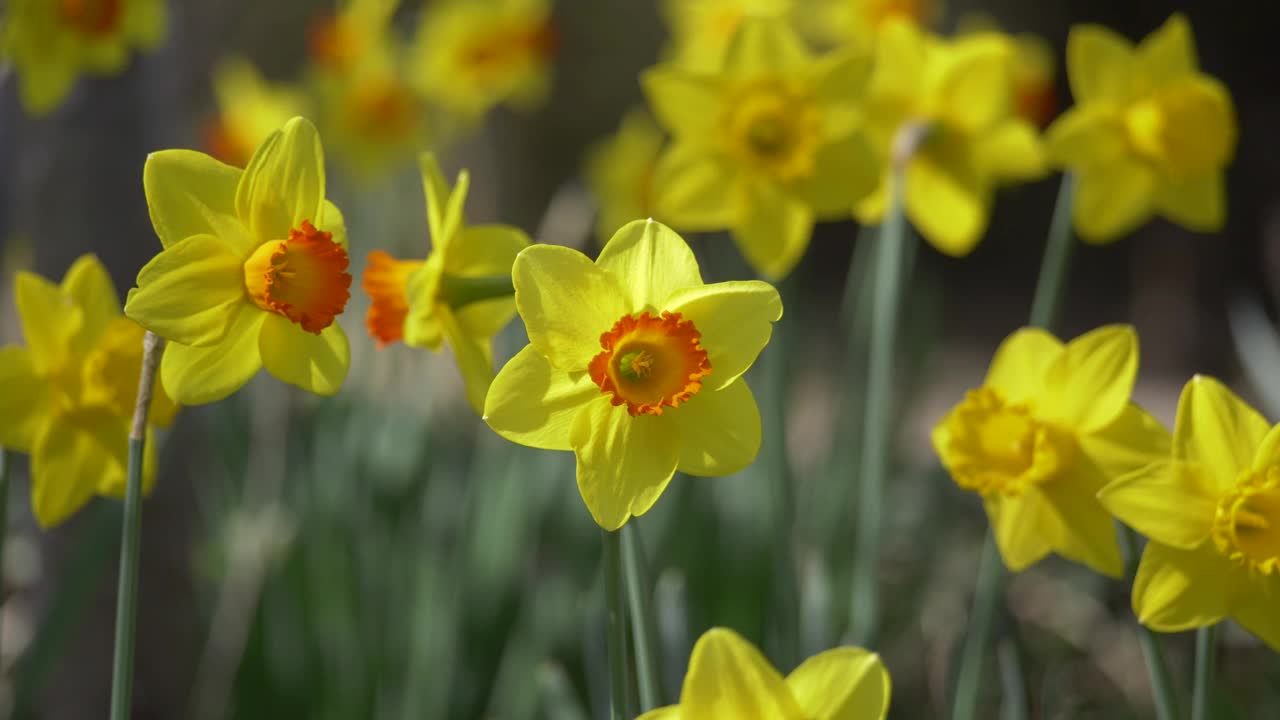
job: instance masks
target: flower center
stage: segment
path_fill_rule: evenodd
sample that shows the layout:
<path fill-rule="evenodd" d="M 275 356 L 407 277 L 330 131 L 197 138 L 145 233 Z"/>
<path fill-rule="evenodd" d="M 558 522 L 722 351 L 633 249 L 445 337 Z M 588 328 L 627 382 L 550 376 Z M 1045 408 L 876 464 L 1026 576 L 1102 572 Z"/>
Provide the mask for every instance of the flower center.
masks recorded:
<path fill-rule="evenodd" d="M 944 454 L 955 482 L 963 488 L 983 494 L 998 493 L 1013 497 L 1020 495 L 1027 487 L 1050 480 L 1070 459 L 1072 446 L 1049 426 L 1035 419 L 1026 404 L 1008 404 L 995 389 L 985 387 L 967 392 L 964 400 L 945 420 L 950 440 Z"/>
<path fill-rule="evenodd" d="M 318 334 L 332 323 L 337 315 L 342 313 L 350 296 L 349 289 L 352 278 L 346 271 L 349 261 L 346 249 L 331 240 L 331 233 L 318 230 L 307 220 L 303 220 L 300 229 L 292 229 L 288 239 L 268 242 L 260 246 L 244 264 L 245 285 L 252 301 L 262 309 L 285 316 L 308 332 Z"/>
<path fill-rule="evenodd" d="M 359 33 L 353 26 L 352 21 L 335 14 L 329 14 L 315 19 L 308 28 L 307 36 L 308 52 L 313 61 L 332 70 L 342 71 L 354 64 L 362 50 Z"/>
<path fill-rule="evenodd" d="M 755 169 L 785 181 L 805 177 L 812 173 L 818 148 L 821 141 L 821 116 L 816 104 L 808 94 L 789 87 L 779 80 L 771 78 L 752 83 L 731 94 L 724 119 L 725 137 L 729 153 Z"/>
<path fill-rule="evenodd" d="M 591 378 L 605 394 L 611 394 L 614 406 L 626 404 L 630 415 L 661 415 L 665 407 L 675 408 L 687 401 L 702 388 L 702 379 L 711 373 L 711 366 L 706 352 L 701 345 L 701 335 L 692 322 L 683 319 L 680 313 L 664 312 L 658 317 L 646 311 L 636 315 L 626 314 L 607 332 L 600 337 L 603 350 L 590 361 L 588 369 Z"/>
<path fill-rule="evenodd" d="M 407 137 L 417 125 L 418 111 L 412 96 L 405 86 L 391 78 L 363 83 L 355 89 L 348 110 L 351 127 L 361 136 L 385 142 Z"/>
<path fill-rule="evenodd" d="M 404 323 L 409 311 L 406 287 L 409 276 L 424 265 L 424 261 L 400 261 L 383 251 L 374 251 L 369 254 L 368 263 L 362 279 L 362 287 L 372 300 L 366 319 L 366 324 L 369 334 L 377 340 L 380 348 L 403 339 Z"/>
<path fill-rule="evenodd" d="M 1219 170 L 1227 164 L 1235 144 L 1234 120 L 1229 102 L 1215 86 L 1199 82 L 1182 84 L 1134 104 L 1124 115 L 1125 126 L 1130 143 L 1136 152 L 1176 179 L 1200 176 Z"/>
<path fill-rule="evenodd" d="M 132 412 L 137 392 L 137 382 L 142 359 L 143 328 L 131 319 L 119 317 L 113 320 L 104 333 L 97 347 L 86 357 L 82 371 L 82 404 L 105 407 L 118 415 L 129 416 Z"/>
<path fill-rule="evenodd" d="M 116 29 L 122 14 L 122 0 L 59 0 L 58 6 L 61 17 L 69 26 L 86 35 L 100 36 L 109 34 Z"/>
<path fill-rule="evenodd" d="M 1218 550 L 1241 565 L 1264 574 L 1280 571 L 1280 466 L 1271 466 L 1260 472 L 1247 472 L 1238 480 L 1235 490 L 1221 499 L 1215 515 L 1212 536 Z"/>
<path fill-rule="evenodd" d="M 527 62 L 534 63 L 551 57 L 559 46 L 559 37 L 555 26 L 548 21 L 534 24 L 515 25 L 499 29 L 487 34 L 479 35 L 463 46 L 460 53 L 460 59 L 462 66 L 477 76 L 492 77 Z"/>

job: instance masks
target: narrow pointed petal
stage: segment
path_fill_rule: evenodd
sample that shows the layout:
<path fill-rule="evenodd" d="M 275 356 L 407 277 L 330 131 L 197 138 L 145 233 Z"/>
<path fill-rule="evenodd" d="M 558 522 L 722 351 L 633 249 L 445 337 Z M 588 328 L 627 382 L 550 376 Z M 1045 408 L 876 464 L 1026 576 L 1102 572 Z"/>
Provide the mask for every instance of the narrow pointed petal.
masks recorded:
<path fill-rule="evenodd" d="M 1118 417 L 1128 405 L 1138 366 L 1138 347 L 1136 334 L 1130 325 L 1111 325 L 1096 329 L 1071 341 L 1048 370 L 1042 408 L 1038 410 L 1044 416 L 1082 433 L 1101 429 Z"/>
<path fill-rule="evenodd" d="M 338 392 L 348 372 L 350 361 L 348 340 L 340 325 L 333 323 L 317 335 L 305 331 L 281 315 L 267 314 L 259 338 L 259 350 L 263 366 L 273 375 L 286 382 L 318 395 L 329 396 Z"/>
<path fill-rule="evenodd" d="M 259 242 L 288 238 L 290 229 L 300 226 L 303 220 L 315 221 L 322 216 L 325 191 L 324 158 L 319 137 L 313 125 L 303 118 L 295 117 L 257 149 L 240 179 L 236 190 L 235 203 L 237 215 L 248 228 L 253 239 Z"/>
<path fill-rule="evenodd" d="M 680 290 L 669 297 L 661 308 L 680 313 L 695 325 L 702 337 L 701 344 L 708 354 L 713 373 L 703 380 L 705 386 L 714 389 L 724 388 L 736 380 L 752 365 L 771 337 L 773 323 L 781 319 L 783 311 L 781 300 L 776 288 L 762 281 L 729 281 Z"/>
<path fill-rule="evenodd" d="M 889 675 L 878 655 L 856 647 L 843 647 L 826 651 L 807 659 L 786 678 L 786 682 L 806 718 L 819 718 L 823 720 L 882 720 L 886 717 L 889 705 L 891 684 Z"/>
<path fill-rule="evenodd" d="M 1161 27 L 1143 39 L 1136 51 L 1136 69 L 1143 84 L 1143 89 L 1149 92 L 1158 90 L 1196 73 L 1198 69 L 1197 53 L 1190 23 L 1182 13 L 1173 13 Z"/>
<path fill-rule="evenodd" d="M 1065 345 L 1050 333 L 1042 329 L 1027 327 L 1016 331 L 1001 343 L 994 356 L 983 384 L 996 389 L 1008 403 L 1021 403 L 1039 395 L 1043 390 L 1048 371 L 1064 349 Z"/>
<path fill-rule="evenodd" d="M 197 235 L 178 242 L 158 254 L 139 271 L 136 288 L 130 291 L 125 307 L 126 315 L 161 337 L 186 345 L 204 346 L 220 342 L 227 331 L 234 312 L 248 301 L 244 283 L 244 271 L 242 261 L 226 243 L 211 235 Z"/>
<path fill-rule="evenodd" d="M 237 214 L 235 202 L 237 187 L 243 173 L 240 169 L 224 164 L 205 154 L 185 149 L 155 151 L 148 156 L 143 171 L 143 183 L 152 224 L 165 249 L 194 235 L 214 235 L 227 242 L 239 253 L 246 254 L 252 249 L 252 240 Z"/>
<path fill-rule="evenodd" d="M 82 325 L 73 343 L 78 351 L 87 353 L 115 318 L 121 316 L 121 305 L 113 282 L 105 267 L 94 255 L 83 255 L 75 261 L 64 277 L 61 288 L 80 307 L 82 314 Z"/>
<path fill-rule="evenodd" d="M 575 375 L 555 370 L 546 358 L 531 345 L 527 345 L 504 366 L 493 380 L 485 400 L 484 419 L 490 427 L 502 437 L 522 445 L 549 450 L 571 450 L 570 433 L 574 418 L 583 406 L 602 395 L 600 390 L 585 371 Z"/>
<path fill-rule="evenodd" d="M 1103 488 L 1099 495 L 1100 502 L 1115 517 L 1144 535 L 1160 543 L 1181 549 L 1192 550 L 1209 538 L 1218 499 L 1194 469 L 1179 461 L 1163 461 L 1123 476 Z"/>
<path fill-rule="evenodd" d="M 665 304 L 672 294 L 683 289 L 701 287 L 703 283 L 697 261 L 687 243 L 666 225 L 648 219 L 634 221 L 620 228 L 602 249 L 596 263 L 600 267 L 616 275 L 624 286 L 630 289 L 634 305 L 641 308 L 667 309 Z"/>
<path fill-rule="evenodd" d="M 1267 436 L 1270 426 L 1260 414 L 1218 381 L 1208 376 L 1196 375 L 1184 388 L 1180 397 L 1173 437 L 1173 456 L 1199 467 L 1206 485 L 1221 493 L 1233 489 L 1239 475 L 1253 467 L 1256 453 Z"/>
<path fill-rule="evenodd" d="M 664 416 L 630 416 L 625 405 L 613 406 L 608 398 L 600 397 L 587 405 L 575 416 L 570 433 L 570 441 L 577 458 L 577 480 L 580 493 L 592 516 L 600 527 L 608 531 L 617 531 L 632 517 L 642 515 L 650 509 L 667 486 L 676 470 L 679 444 L 674 423 Z"/>

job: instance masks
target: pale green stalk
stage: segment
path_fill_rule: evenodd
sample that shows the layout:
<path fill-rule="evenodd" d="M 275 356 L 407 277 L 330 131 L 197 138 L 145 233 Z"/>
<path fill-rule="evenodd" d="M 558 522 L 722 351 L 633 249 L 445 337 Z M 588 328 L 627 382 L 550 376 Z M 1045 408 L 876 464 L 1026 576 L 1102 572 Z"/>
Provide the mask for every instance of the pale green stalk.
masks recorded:
<path fill-rule="evenodd" d="M 143 356 L 136 403 L 128 445 L 127 482 L 121 545 L 112 685 L 111 720 L 129 720 L 131 707 L 139 557 L 140 549 L 143 459 L 148 415 L 156 373 L 163 348 L 163 341 L 148 330 L 143 339 Z"/>
<path fill-rule="evenodd" d="M 456 309 L 475 302 L 510 296 L 514 294 L 512 275 L 468 277 L 443 274 L 440 279 L 439 292 L 441 298 L 451 307 Z"/>
<path fill-rule="evenodd" d="M 1139 623 L 1136 628 L 1152 688 L 1157 720 L 1176 720 L 1180 718 L 1176 692 L 1159 637 L 1152 631 Z M 1120 545 L 1122 554 L 1125 559 L 1126 577 L 1134 577 L 1139 560 L 1138 536 L 1132 529 L 1122 524 L 1118 524 Z"/>
<path fill-rule="evenodd" d="M 1197 629 L 1196 652 L 1194 670 L 1194 689 L 1191 720 L 1209 720 L 1215 671 L 1217 624 Z"/>
<path fill-rule="evenodd" d="M 9 486 L 9 469 L 7 451 L 0 446 L 0 590 L 4 587 L 3 577 L 5 540 L 7 536 L 7 521 Z M 2 606 L 2 598 L 0 598 L 0 621 L 3 617 Z M 0 633 L 0 651 L 3 647 L 2 637 Z M 3 628 L 2 621 L 0 623 L 0 632 Z"/>
<path fill-rule="evenodd" d="M 607 638 L 610 678 L 610 720 L 630 720 L 628 696 L 629 674 L 627 664 L 625 615 L 626 615 L 621 563 L 621 532 L 602 531 L 603 549 L 603 567 L 606 601 Z"/>
<path fill-rule="evenodd" d="M 652 610 L 652 593 L 639 531 L 632 522 L 622 529 L 622 558 L 625 571 L 625 579 L 628 609 L 630 616 L 641 712 L 646 712 L 662 705 L 661 674 L 656 651 L 655 621 Z"/>

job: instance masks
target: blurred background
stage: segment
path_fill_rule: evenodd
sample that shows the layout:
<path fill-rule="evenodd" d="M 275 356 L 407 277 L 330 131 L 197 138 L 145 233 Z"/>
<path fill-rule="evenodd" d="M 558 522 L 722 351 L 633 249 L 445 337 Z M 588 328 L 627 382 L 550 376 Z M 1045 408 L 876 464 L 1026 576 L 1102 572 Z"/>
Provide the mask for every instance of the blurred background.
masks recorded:
<path fill-rule="evenodd" d="M 136 718 L 603 718 L 607 697 L 598 532 L 576 492 L 572 455 L 519 448 L 496 437 L 466 407 L 452 358 L 401 346 L 378 351 L 363 330 L 367 298 L 355 291 L 342 322 L 353 340 L 352 374 L 338 397 L 317 400 L 263 375 L 227 401 L 186 410 L 161 441 L 162 474 L 144 512 L 135 712 Z M 653 579 L 666 697 L 674 702 L 693 641 L 712 624 L 736 628 L 781 665 L 840 643 L 848 612 L 866 301 L 864 244 L 852 221 L 819 225 L 808 255 L 781 287 L 787 314 L 750 378 L 765 417 L 765 445 L 757 464 L 736 476 L 712 480 L 680 477 L 639 527 Z M 1010 32 L 1036 32 L 1055 50 L 1057 108 L 1071 104 L 1061 60 L 1069 25 L 1096 21 L 1136 40 L 1182 9 L 1192 21 L 1203 70 L 1224 80 L 1235 100 L 1241 139 L 1229 177 L 1229 222 L 1220 236 L 1199 236 L 1157 219 L 1117 245 L 1079 248 L 1059 328 L 1067 338 L 1110 321 L 1137 325 L 1144 357 L 1135 399 L 1170 425 L 1180 386 L 1196 371 L 1217 375 L 1275 419 L 1280 418 L 1280 346 L 1271 319 L 1280 268 L 1280 84 L 1269 3 L 1066 0 L 951 1 L 939 27 L 948 33 L 969 12 L 985 13 Z M 123 296 L 138 268 L 159 249 L 143 197 L 141 171 L 147 152 L 170 147 L 208 148 L 208 125 L 219 113 L 213 70 L 227 56 L 247 57 L 271 83 L 302 83 L 314 26 L 334 8 L 317 0 L 170 0 L 167 39 L 115 77 L 83 77 L 60 109 L 37 120 L 23 114 L 12 74 L 0 72 L 0 340 L 21 343 L 10 282 L 20 268 L 57 278 L 84 252 L 103 259 Z M 904 322 L 895 463 L 888 493 L 881 580 L 886 611 L 879 650 L 894 679 L 892 718 L 944 716 L 987 522 L 978 499 L 953 487 L 927 443 L 928 429 L 981 376 L 998 341 L 1026 320 L 1059 176 L 1002 192 L 989 233 L 971 257 L 955 261 L 920 245 Z M 554 0 L 550 87 L 536 107 L 490 111 L 440 148 L 447 173 L 471 169 L 470 221 L 520 225 L 538 241 L 596 249 L 595 200 L 582 170 L 590 153 L 642 99 L 636 75 L 660 59 L 669 34 L 661 5 L 642 0 Z M 25 457 L 16 457 L 5 552 L 0 718 L 100 719 L 109 694 L 120 505 L 101 498 L 53 532 L 39 532 L 28 510 Z M 1124 587 L 1052 558 L 1009 580 L 997 649 L 1023 656 L 1034 718 L 1134 718 L 1151 716 L 1150 695 Z M 349 166 L 326 135 L 331 164 L 329 196 L 347 215 L 356 278 L 368 251 L 382 247 L 401 257 L 423 257 L 429 245 L 414 143 L 369 167 Z M 1280 660 L 1254 638 L 1232 629 L 1220 661 L 1218 709 L 1222 718 L 1280 718 Z M 751 276 L 725 235 L 690 237 L 709 282 Z M 800 616 L 800 648 L 778 648 L 776 617 L 788 607 Z M 405 0 L 390 22 L 393 34 L 409 37 L 428 3 Z M 1176 674 L 1189 678 L 1191 637 L 1170 636 L 1166 643 Z M 993 652 L 983 703 L 991 718 L 1000 710 L 998 671 Z M 500 362 L 526 341 L 514 322 L 496 343 Z M 794 524 L 780 508 L 778 477 L 786 477 L 794 499 Z"/>

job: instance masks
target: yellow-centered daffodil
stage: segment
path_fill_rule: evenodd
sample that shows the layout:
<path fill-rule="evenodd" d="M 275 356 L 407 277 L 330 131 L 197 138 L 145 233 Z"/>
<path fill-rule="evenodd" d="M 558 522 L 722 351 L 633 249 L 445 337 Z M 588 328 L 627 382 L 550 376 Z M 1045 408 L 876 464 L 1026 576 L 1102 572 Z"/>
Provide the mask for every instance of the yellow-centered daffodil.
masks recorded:
<path fill-rule="evenodd" d="M 213 84 L 218 113 L 204 127 L 204 147 L 213 157 L 229 165 L 244 167 L 259 144 L 293 117 L 302 113 L 307 104 L 306 95 L 291 87 L 273 85 L 264 80 L 255 67 L 242 57 L 222 61 L 214 70 Z"/>
<path fill-rule="evenodd" d="M 625 115 L 617 132 L 593 148 L 588 155 L 585 170 L 586 180 L 598 206 L 596 229 L 600 242 L 604 243 L 619 228 L 636 217 L 654 217 L 653 196 L 654 190 L 653 181 L 655 167 L 664 142 L 664 135 L 644 109 L 634 109 Z"/>
<path fill-rule="evenodd" d="M 345 224 L 339 210 L 325 199 L 324 158 L 320 140 L 310 121 L 294 117 L 260 145 L 244 171 L 224 164 L 199 152 L 171 149 L 149 155 L 144 170 L 144 185 L 152 222 L 164 249 L 139 271 L 136 287 L 128 295 L 124 313 L 168 341 L 160 371 L 166 388 L 181 404 L 201 404 L 221 399 L 241 387 L 262 367 L 280 379 L 320 395 L 338 392 L 350 366 L 347 335 L 335 321 L 345 308 L 350 285 Z"/>
<path fill-rule="evenodd" d="M 726 51 L 740 24 L 749 17 L 784 17 L 791 11 L 793 0 L 665 0 L 662 7 L 672 36 L 665 54 L 671 62 L 691 71 L 712 74 L 719 71 Z"/>
<path fill-rule="evenodd" d="M 783 308 L 776 289 L 760 281 L 704 284 L 694 256 L 679 234 L 652 220 L 632 222 L 617 231 L 594 263 L 577 251 L 560 246 L 534 245 L 518 254 L 513 270 L 516 305 L 531 341 L 496 375 L 485 402 L 485 420 L 498 434 L 522 445 L 576 453 L 578 488 L 595 521 L 606 530 L 618 530 L 629 518 L 649 511 L 678 469 L 690 475 L 717 476 L 737 472 L 755 460 L 761 441 L 760 417 L 754 398 L 741 377 L 767 343 Z"/>

